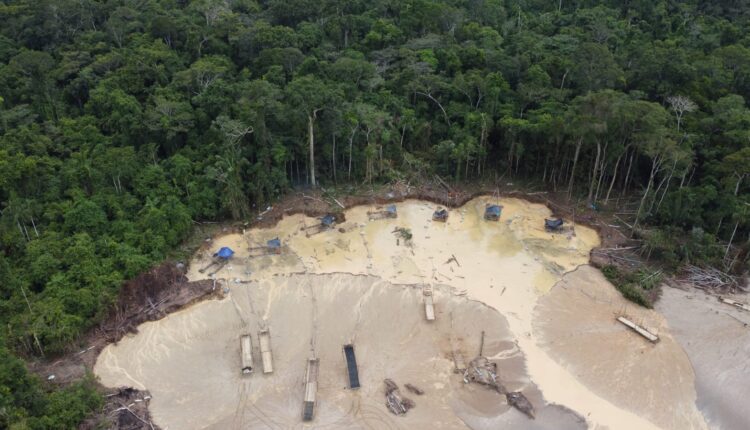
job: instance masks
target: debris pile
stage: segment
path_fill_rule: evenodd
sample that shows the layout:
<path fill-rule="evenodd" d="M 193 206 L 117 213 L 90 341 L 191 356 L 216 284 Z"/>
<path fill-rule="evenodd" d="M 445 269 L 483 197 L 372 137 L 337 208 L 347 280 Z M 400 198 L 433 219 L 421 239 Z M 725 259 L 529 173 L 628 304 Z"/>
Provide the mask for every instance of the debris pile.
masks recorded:
<path fill-rule="evenodd" d="M 478 356 L 470 362 L 464 373 L 464 383 L 474 382 L 488 387 L 506 396 L 507 403 L 520 411 L 533 420 L 535 417 L 534 407 L 522 392 L 508 392 L 499 380 L 497 374 L 497 364 L 482 356 Z"/>
<path fill-rule="evenodd" d="M 399 389 L 396 383 L 390 379 L 385 379 L 384 381 L 385 385 L 386 405 L 391 412 L 396 415 L 401 415 L 406 414 L 407 411 L 415 406 L 414 402 L 408 398 L 401 396 Z"/>
<path fill-rule="evenodd" d="M 421 389 L 412 384 L 408 383 L 406 383 L 405 386 L 406 389 L 413 393 L 417 395 L 423 395 L 424 393 L 425 392 Z"/>
<path fill-rule="evenodd" d="M 724 293 L 734 293 L 740 291 L 746 291 L 741 281 L 738 277 L 729 274 L 718 269 L 709 267 L 705 268 L 691 265 L 687 265 L 683 270 L 682 280 L 692 284 L 699 288 L 706 290 L 712 290 Z"/>
<path fill-rule="evenodd" d="M 506 394 L 506 397 L 508 404 L 514 407 L 532 419 L 536 418 L 535 417 L 535 413 L 533 405 L 529 401 L 522 392 L 511 392 Z"/>

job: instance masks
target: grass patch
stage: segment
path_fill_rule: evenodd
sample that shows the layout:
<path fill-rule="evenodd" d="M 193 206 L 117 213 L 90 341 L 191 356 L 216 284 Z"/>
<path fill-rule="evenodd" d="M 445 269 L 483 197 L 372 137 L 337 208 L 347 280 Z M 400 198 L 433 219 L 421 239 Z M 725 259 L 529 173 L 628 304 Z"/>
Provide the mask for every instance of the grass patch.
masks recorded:
<path fill-rule="evenodd" d="M 659 285 L 662 279 L 661 271 L 649 272 L 643 269 L 631 272 L 623 270 L 613 265 L 607 265 L 602 268 L 602 272 L 605 276 L 625 298 L 631 301 L 647 308 L 652 308 L 654 299 L 656 295 Z"/>

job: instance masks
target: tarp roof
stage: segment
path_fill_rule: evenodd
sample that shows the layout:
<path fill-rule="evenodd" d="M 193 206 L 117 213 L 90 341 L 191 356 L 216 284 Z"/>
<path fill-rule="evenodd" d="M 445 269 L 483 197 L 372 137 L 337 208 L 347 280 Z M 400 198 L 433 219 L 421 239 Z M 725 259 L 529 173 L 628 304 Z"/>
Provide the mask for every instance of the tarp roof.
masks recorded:
<path fill-rule="evenodd" d="M 321 219 L 322 224 L 326 225 L 327 226 L 333 225 L 334 221 L 335 223 L 335 218 L 333 215 L 329 214 L 327 215 L 326 215 L 322 218 Z"/>
<path fill-rule="evenodd" d="M 224 259 L 228 259 L 232 257 L 234 253 L 234 252 L 231 248 L 227 247 L 222 247 L 213 255 L 216 257 L 222 258 Z"/>
<path fill-rule="evenodd" d="M 555 229 L 560 227 L 563 225 L 563 221 L 562 217 L 557 219 L 545 219 L 545 227 L 548 228 Z"/>
<path fill-rule="evenodd" d="M 491 205 L 486 207 L 486 213 L 496 215 L 500 215 L 502 207 L 498 205 Z"/>
<path fill-rule="evenodd" d="M 396 206 L 394 205 L 388 205 L 386 209 L 388 213 L 396 213 Z"/>
<path fill-rule="evenodd" d="M 281 244 L 280 240 L 279 238 L 275 238 L 268 241 L 267 242 L 267 246 L 270 248 L 280 248 Z"/>

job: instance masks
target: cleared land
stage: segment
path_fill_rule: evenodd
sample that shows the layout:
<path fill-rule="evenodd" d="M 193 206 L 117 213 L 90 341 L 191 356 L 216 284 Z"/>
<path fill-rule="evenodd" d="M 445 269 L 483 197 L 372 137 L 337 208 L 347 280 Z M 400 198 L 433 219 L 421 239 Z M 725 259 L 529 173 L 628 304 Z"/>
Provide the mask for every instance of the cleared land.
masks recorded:
<path fill-rule="evenodd" d="M 308 237 L 302 229 L 319 221 L 300 215 L 284 217 L 275 227 L 219 237 L 190 264 L 190 280 L 206 277 L 197 270 L 207 264 L 211 252 L 225 245 L 237 251 L 232 261 L 216 273 L 230 292 L 224 300 L 201 303 L 159 321 L 143 324 L 139 333 L 103 350 L 95 369 L 106 386 L 130 385 L 149 389 L 153 396 L 150 407 L 157 425 L 173 428 L 286 428 L 300 425 L 305 361 L 312 349 L 321 360 L 318 403 L 314 426 L 324 428 L 450 428 L 564 428 L 603 427 L 614 429 L 701 428 L 705 425 L 694 404 L 693 372 L 687 364 L 684 352 L 670 341 L 666 326 L 658 334 L 668 340 L 655 345 L 659 378 L 634 373 L 633 389 L 608 391 L 606 387 L 623 380 L 614 359 L 598 361 L 596 351 L 622 347 L 620 368 L 637 369 L 643 364 L 642 343 L 647 343 L 614 322 L 617 306 L 593 301 L 581 309 L 577 300 L 554 302 L 561 287 L 550 291 L 563 275 L 588 262 L 590 250 L 600 242 L 594 230 L 575 225 L 556 235 L 544 231 L 543 220 L 551 214 L 547 207 L 516 199 L 495 200 L 485 196 L 451 211 L 447 224 L 430 221 L 436 205 L 415 200 L 399 203 L 397 219 L 368 220 L 367 212 L 376 208 L 363 206 L 346 210 L 346 221 L 330 230 Z M 468 361 L 477 354 L 481 330 L 487 333 L 484 354 L 498 363 L 500 379 L 512 390 L 522 390 L 537 409 L 537 420 L 532 421 L 505 404 L 505 398 L 478 386 L 466 385 L 452 370 L 451 349 L 460 348 Z M 239 369 L 239 335 L 267 327 L 271 330 L 275 373 L 241 376 Z M 550 344 L 550 335 L 564 336 L 581 329 L 579 314 L 588 308 L 596 314 L 587 329 L 605 334 L 588 338 L 590 355 L 581 358 Z M 386 412 L 383 378 L 392 378 L 418 406 L 399 418 Z M 363 389 L 347 390 L 342 344 L 355 342 Z M 282 255 L 250 258 L 247 250 L 278 236 L 283 244 Z M 436 322 L 425 322 L 422 285 L 434 286 Z M 661 387 L 667 379 L 678 396 L 663 410 L 642 400 L 672 393 Z M 614 288 L 603 279 L 575 281 L 587 288 L 619 298 Z M 499 203 L 504 207 L 500 222 L 483 221 L 485 203 Z M 423 396 L 412 395 L 402 388 L 407 381 L 425 390 Z M 413 234 L 410 243 L 392 232 L 400 226 Z M 674 409 L 679 413 L 681 428 L 668 425 Z M 573 315 L 562 319 L 560 312 Z"/>

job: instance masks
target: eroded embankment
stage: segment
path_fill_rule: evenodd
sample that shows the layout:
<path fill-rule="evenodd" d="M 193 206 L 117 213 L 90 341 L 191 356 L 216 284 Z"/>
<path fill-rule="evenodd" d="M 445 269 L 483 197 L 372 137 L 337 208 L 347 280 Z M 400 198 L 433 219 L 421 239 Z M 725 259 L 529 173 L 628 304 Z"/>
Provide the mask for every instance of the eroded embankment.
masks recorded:
<path fill-rule="evenodd" d="M 545 206 L 514 199 L 500 199 L 504 207 L 501 222 L 487 222 L 482 219 L 485 203 L 497 201 L 482 196 L 451 212 L 447 224 L 430 221 L 435 204 L 417 201 L 398 203 L 398 219 L 369 220 L 368 213 L 375 207 L 355 207 L 346 211 L 346 222 L 334 229 L 308 237 L 302 229 L 318 221 L 301 215 L 285 217 L 274 227 L 224 236 L 214 241 L 212 249 L 230 245 L 238 254 L 217 274 L 230 288 L 230 300 L 200 304 L 160 321 L 143 325 L 140 334 L 105 349 L 95 369 L 106 385 L 130 384 L 149 387 L 154 396 L 151 406 L 156 422 L 162 426 L 195 425 L 196 408 L 189 399 L 205 399 L 209 389 L 225 390 L 214 396 L 222 405 L 202 412 L 207 425 L 240 426 L 250 399 L 271 398 L 266 406 L 255 405 L 251 415 L 268 426 L 276 419 L 297 424 L 301 399 L 300 373 L 312 339 L 331 339 L 331 346 L 315 340 L 315 352 L 330 361 L 330 372 L 342 376 L 341 343 L 348 339 L 374 346 L 364 350 L 365 369 L 373 369 L 367 388 L 357 393 L 352 414 L 366 420 L 370 415 L 390 426 L 410 423 L 441 422 L 448 428 L 467 424 L 474 428 L 492 428 L 513 416 L 503 412 L 493 398 L 487 405 L 467 394 L 475 391 L 450 372 L 450 361 L 446 357 L 452 336 L 473 340 L 481 330 L 518 350 L 515 370 L 520 382 L 528 375 L 544 396 L 530 394 L 542 414 L 538 422 L 523 422 L 524 427 L 545 424 L 544 414 L 558 415 L 557 421 L 575 426 L 574 417 L 558 409 L 543 408 L 544 401 L 569 407 L 592 424 L 616 428 L 652 428 L 663 419 L 645 414 L 639 405 L 599 391 L 597 382 L 582 378 L 551 349 L 541 346 L 533 322 L 536 304 L 564 274 L 587 262 L 590 250 L 600 243 L 595 231 L 581 226 L 571 226 L 562 234 L 550 234 L 543 230 L 543 219 L 551 213 Z M 272 329 L 274 348 L 284 351 L 273 375 L 238 379 L 238 336 L 249 328 L 249 314 Z M 404 418 L 391 418 L 383 405 L 381 377 L 392 375 L 417 378 L 419 374 L 438 396 L 420 396 L 417 407 Z M 320 278 L 325 274 L 378 280 L 368 288 L 367 297 L 386 291 L 410 291 L 418 297 L 400 297 L 370 302 L 345 300 L 341 289 L 327 284 L 358 282 Z M 443 296 L 437 298 L 438 324 L 424 323 L 417 292 L 390 284 L 443 285 Z M 333 384 L 320 393 L 321 411 L 352 402 L 352 394 Z M 248 249 L 278 236 L 284 244 L 282 255 L 250 258 Z M 459 305 L 475 299 L 500 312 L 497 321 L 477 319 Z M 318 313 L 320 322 L 330 317 L 331 325 L 317 327 L 303 309 L 311 305 L 313 294 L 330 304 Z M 200 279 L 205 276 L 198 271 L 210 258 L 209 252 L 201 252 L 190 265 L 189 279 Z M 276 285 L 274 279 L 295 279 L 297 283 L 309 285 L 309 294 L 294 287 Z M 409 245 L 392 233 L 396 227 L 409 229 L 413 237 Z M 675 376 L 687 392 L 693 391 L 692 373 Z M 457 331 L 455 323 L 471 323 L 471 330 Z M 533 383 L 519 382 L 519 387 L 535 392 Z M 508 348 L 498 347 L 496 359 L 502 359 Z M 339 421 L 334 427 L 348 427 L 352 422 Z M 275 335 L 286 326 L 290 335 Z M 604 328 L 616 324 L 612 321 L 601 321 Z M 341 417 L 341 411 L 322 416 Z M 189 369 L 178 371 L 182 362 Z M 612 289 L 605 281 L 600 288 Z M 638 392 L 621 395 L 638 396 Z"/>

